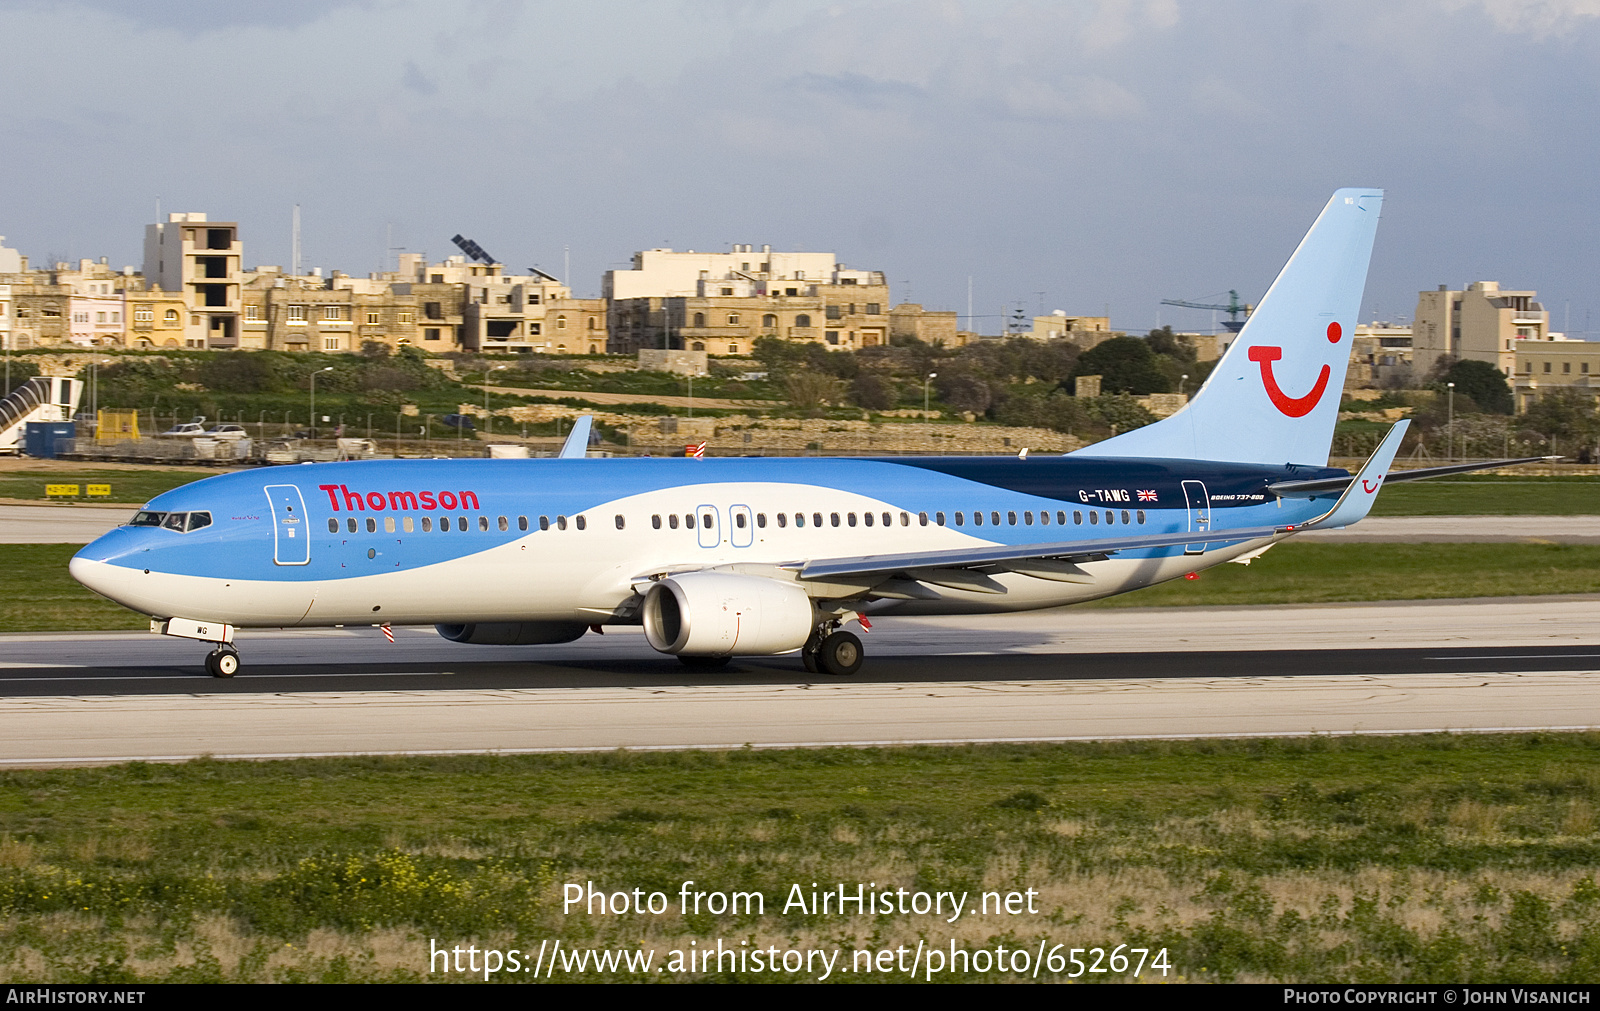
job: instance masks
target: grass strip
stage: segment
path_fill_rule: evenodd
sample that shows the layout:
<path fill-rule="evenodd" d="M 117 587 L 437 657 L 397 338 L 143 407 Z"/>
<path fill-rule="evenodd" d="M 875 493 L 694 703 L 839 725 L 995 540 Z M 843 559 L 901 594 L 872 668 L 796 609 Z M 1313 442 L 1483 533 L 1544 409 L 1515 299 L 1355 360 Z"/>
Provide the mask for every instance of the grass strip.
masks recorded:
<path fill-rule="evenodd" d="M 217 475 L 218 471 L 201 468 L 197 469 L 149 469 L 65 471 L 36 471 L 20 470 L 0 472 L 0 498 L 46 501 L 46 484 L 78 484 L 81 492 L 76 501 L 106 501 L 141 504 L 162 493 L 196 480 Z M 103 499 L 87 498 L 85 486 L 89 484 L 110 485 L 110 496 Z"/>
<path fill-rule="evenodd" d="M 1600 545 L 1448 544 L 1298 544 L 1291 542 L 1277 546 L 1248 566 L 1225 564 L 1200 572 L 1195 580 L 1179 580 L 1079 606 L 1090 607 L 1140 607 L 1307 603 L 1534 595 L 1600 592 Z M 145 629 L 147 619 L 99 597 L 71 579 L 66 566 L 79 545 L 0 545 L 0 632 Z"/>
<path fill-rule="evenodd" d="M 1466 480 L 1437 480 L 1387 485 L 1378 497 L 1372 516 L 1523 515 L 1594 515 L 1600 512 L 1600 480 L 1592 477 L 1533 477 Z"/>
<path fill-rule="evenodd" d="M 1277 545 L 1248 565 L 1224 564 L 1199 572 L 1194 580 L 1181 579 L 1083 605 L 1087 607 L 1141 607 L 1344 602 L 1600 592 L 1600 545 L 1515 544 L 1511 543 L 1324 544 L 1289 542 Z"/>
<path fill-rule="evenodd" d="M 463 980 L 463 974 L 428 973 L 430 942 L 533 951 L 557 937 L 567 946 L 668 952 L 708 946 L 844 949 L 842 982 L 908 981 L 904 974 L 863 972 L 852 951 L 929 945 L 1035 950 L 1040 939 L 1077 948 L 1128 946 L 1168 950 L 1172 980 L 1475 982 L 1591 981 L 1600 974 L 1600 834 L 1600 734 L 1502 735 L 525 756 L 188 763 L 0 773 L 0 977 L 16 982 Z M 796 883 L 808 894 L 812 886 L 966 892 L 1036 890 L 1036 914 L 962 916 L 820 914 L 784 906 Z M 590 882 L 608 892 L 639 889 L 672 897 L 664 915 L 603 915 L 562 909 L 563 885 Z M 700 890 L 761 892 L 761 912 L 683 914 L 677 896 L 688 879 Z M 762 973 L 728 969 L 651 973 L 651 980 L 782 980 L 814 978 L 818 972 Z M 562 980 L 640 979 L 590 965 L 557 973 Z M 938 980 L 1019 979 L 970 967 Z"/>

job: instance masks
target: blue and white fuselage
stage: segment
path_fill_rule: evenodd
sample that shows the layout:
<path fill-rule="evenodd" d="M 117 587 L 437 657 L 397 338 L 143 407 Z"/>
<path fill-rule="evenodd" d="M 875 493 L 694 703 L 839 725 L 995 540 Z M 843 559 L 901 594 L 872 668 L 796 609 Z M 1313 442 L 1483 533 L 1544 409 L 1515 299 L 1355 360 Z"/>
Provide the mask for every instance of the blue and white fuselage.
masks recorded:
<path fill-rule="evenodd" d="M 202 618 L 242 627 L 547 621 L 595 624 L 637 620 L 637 587 L 655 575 L 729 567 L 771 569 L 775 578 L 798 579 L 809 561 L 1070 542 L 1089 555 L 1095 542 L 1119 543 L 1132 535 L 1194 533 L 1194 541 L 1078 562 L 1085 575 L 1068 582 L 985 566 L 982 574 L 1004 592 L 930 583 L 918 600 L 872 595 L 875 585 L 914 578 L 925 567 L 915 561 L 851 579 L 817 580 L 818 596 L 859 599 L 864 613 L 939 614 L 1030 610 L 1097 598 L 1169 579 L 1259 549 L 1259 540 L 1208 543 L 1208 530 L 1297 526 L 1325 511 L 1337 497 L 1280 499 L 1266 489 L 1276 481 L 1349 476 L 1344 470 L 1163 461 L 1050 458 L 501 460 L 377 461 L 307 465 L 218 476 L 165 493 L 147 504 L 150 525 L 118 527 L 73 559 L 72 575 L 114 601 L 152 616 Z M 165 519 L 175 514 L 208 514 L 210 523 L 185 531 Z"/>

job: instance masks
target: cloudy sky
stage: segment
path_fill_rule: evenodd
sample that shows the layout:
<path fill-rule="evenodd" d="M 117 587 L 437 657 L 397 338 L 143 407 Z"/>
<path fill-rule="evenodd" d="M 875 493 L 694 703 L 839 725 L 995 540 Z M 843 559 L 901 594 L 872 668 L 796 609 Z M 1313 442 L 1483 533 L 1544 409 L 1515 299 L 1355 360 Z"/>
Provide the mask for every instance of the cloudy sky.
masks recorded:
<path fill-rule="evenodd" d="M 1211 313 L 1160 307 L 1159 299 L 1258 298 L 1335 187 L 1372 184 L 1388 191 L 1363 317 L 1410 318 L 1418 289 L 1485 279 L 1539 291 L 1557 329 L 1600 334 L 1600 0 L 1059 0 L 1055 2 L 732 0 L 558 3 L 539 0 L 284 0 L 252 5 L 204 0 L 0 0 L 3 166 L 0 235 L 36 261 L 90 256 L 138 266 L 143 228 L 160 206 L 241 221 L 248 263 L 288 263 L 292 205 L 302 205 L 304 263 L 361 274 L 381 268 L 392 245 L 441 258 L 460 231 L 512 266 L 565 270 L 579 294 L 598 294 L 601 273 L 648 246 L 721 250 L 736 241 L 837 253 L 847 264 L 887 271 L 895 297 L 967 314 L 969 277 L 980 330 L 994 332 L 1001 308 L 1110 315 L 1118 328 L 1210 327 Z"/>

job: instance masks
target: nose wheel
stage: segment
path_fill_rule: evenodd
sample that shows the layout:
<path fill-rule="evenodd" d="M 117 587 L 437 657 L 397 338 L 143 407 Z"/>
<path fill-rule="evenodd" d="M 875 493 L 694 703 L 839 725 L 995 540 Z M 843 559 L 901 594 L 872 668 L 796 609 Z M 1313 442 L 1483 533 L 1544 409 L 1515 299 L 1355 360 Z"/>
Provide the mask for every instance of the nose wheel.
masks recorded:
<path fill-rule="evenodd" d="M 210 676 L 220 678 L 232 678 L 237 672 L 240 665 L 240 660 L 238 652 L 230 646 L 220 647 L 207 655 L 205 661 L 206 671 Z"/>

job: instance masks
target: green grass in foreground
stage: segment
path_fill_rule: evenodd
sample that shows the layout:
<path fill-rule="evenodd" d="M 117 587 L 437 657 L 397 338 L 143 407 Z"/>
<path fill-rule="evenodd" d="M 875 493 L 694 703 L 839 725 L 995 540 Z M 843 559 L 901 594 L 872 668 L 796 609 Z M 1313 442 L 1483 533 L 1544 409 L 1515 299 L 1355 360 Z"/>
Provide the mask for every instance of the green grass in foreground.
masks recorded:
<path fill-rule="evenodd" d="M 1386 485 L 1378 497 L 1372 516 L 1509 515 L 1600 515 L 1600 479 L 1589 477 L 1467 478 L 1446 479 Z"/>
<path fill-rule="evenodd" d="M 1080 606 L 1093 607 L 1210 606 L 1218 605 L 1335 602 L 1600 592 L 1600 545 L 1489 544 L 1473 543 L 1363 544 L 1290 543 L 1278 544 L 1248 566 L 1226 563 L 1200 572 L 1195 580 L 1181 579 Z"/>
<path fill-rule="evenodd" d="M 93 593 L 71 578 L 66 566 L 82 545 L 42 544 L 0 545 L 0 632 L 51 631 L 92 631 L 148 628 L 148 618 L 128 610 Z"/>
<path fill-rule="evenodd" d="M 1092 607 L 1200 606 L 1529 595 L 1600 592 L 1600 545 L 1444 544 L 1288 544 L 1279 545 L 1248 566 L 1225 564 L 1201 572 L 1196 580 L 1179 580 L 1079 606 Z M 0 545 L 0 632 L 144 629 L 148 619 L 98 597 L 71 579 L 66 566 L 78 545 Z"/>
<path fill-rule="evenodd" d="M 420 979 L 427 976 L 429 941 L 535 952 L 542 942 L 667 953 L 696 945 L 843 949 L 847 968 L 855 950 L 918 946 L 1037 950 L 1037 945 L 1167 948 L 1175 980 L 1475 982 L 1591 981 L 1600 976 L 1600 834 L 1600 735 L 1523 735 L 963 747 L 193 763 L 0 773 L 0 977 L 13 982 Z M 1013 916 L 817 915 L 782 909 L 792 883 L 969 892 L 1037 889 L 1037 913 Z M 564 913 L 562 885 L 592 881 L 604 890 L 662 891 L 675 903 L 664 916 Z M 684 880 L 705 891 L 760 891 L 763 913 L 679 915 L 675 899 Z M 819 975 L 666 972 L 650 979 L 785 980 Z M 1017 979 L 1011 972 L 937 975 L 945 980 Z M 858 969 L 834 981 L 907 981 Z M 629 979 L 592 969 L 558 978 Z"/>
<path fill-rule="evenodd" d="M 46 484 L 79 484 L 81 496 L 75 501 L 107 501 L 141 504 L 161 493 L 202 478 L 214 476 L 220 471 L 205 468 L 183 470 L 165 469 L 94 470 L 76 471 L 33 471 L 21 470 L 0 472 L 0 498 L 32 500 L 46 500 Z M 110 484 L 112 494 L 106 499 L 90 499 L 85 495 L 83 485 L 92 484 Z"/>

